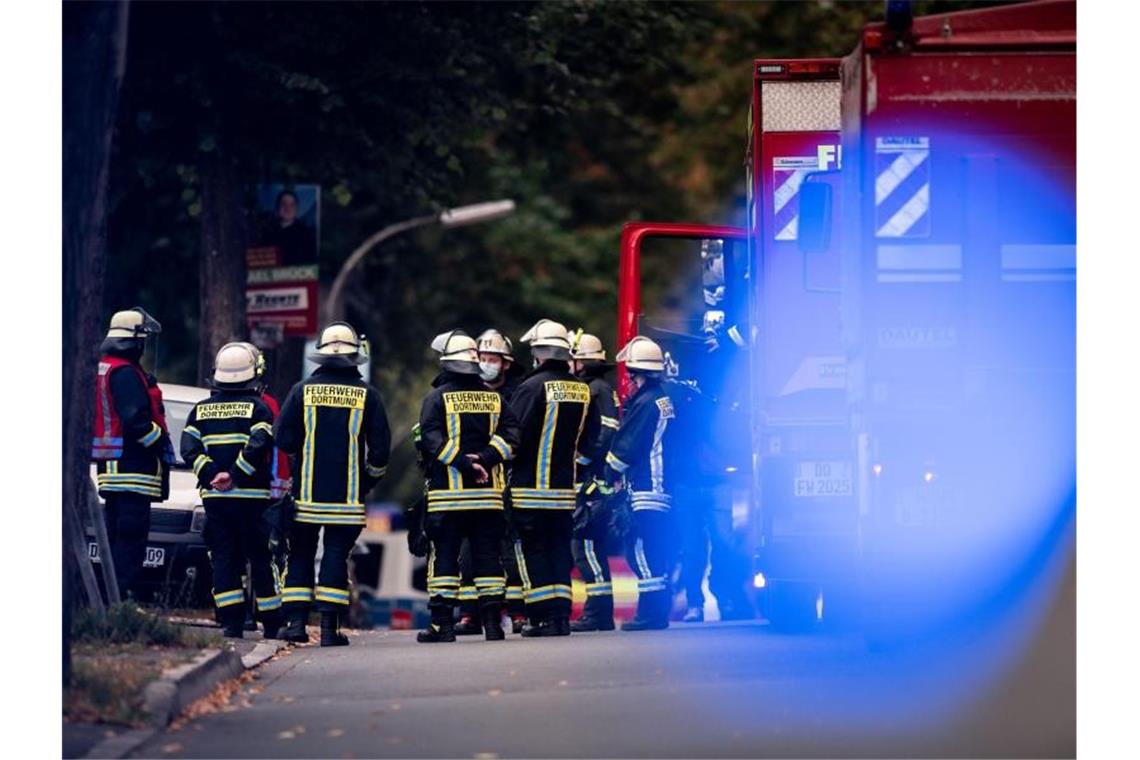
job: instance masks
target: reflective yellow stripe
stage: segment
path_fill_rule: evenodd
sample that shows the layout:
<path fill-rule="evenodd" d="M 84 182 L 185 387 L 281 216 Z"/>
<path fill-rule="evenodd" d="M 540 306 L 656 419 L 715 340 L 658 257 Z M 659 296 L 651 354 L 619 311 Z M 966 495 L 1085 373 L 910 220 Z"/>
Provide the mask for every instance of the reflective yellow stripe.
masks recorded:
<path fill-rule="evenodd" d="M 255 472 L 255 467 L 244 458 L 243 453 L 239 453 L 234 465 L 247 475 L 252 476 Z"/>
<path fill-rule="evenodd" d="M 601 416 L 601 422 L 602 426 L 610 428 L 617 430 L 619 427 L 619 422 L 616 418 L 605 416 Z"/>
<path fill-rule="evenodd" d="M 359 442 L 358 438 L 362 421 L 363 409 L 353 409 L 350 413 L 348 423 L 348 445 L 347 486 L 346 501 L 355 503 L 359 501 Z"/>
<path fill-rule="evenodd" d="M 381 477 L 385 475 L 388 467 L 376 467 L 366 462 L 366 472 L 372 477 Z"/>
<path fill-rule="evenodd" d="M 271 435 L 273 431 L 272 427 L 269 423 L 263 422 L 258 422 L 253 425 L 251 429 L 251 433 L 257 430 L 264 430 Z"/>
<path fill-rule="evenodd" d="M 606 462 L 614 469 L 623 474 L 630 466 L 614 455 L 612 451 L 606 454 Z"/>
<path fill-rule="evenodd" d="M 305 435 L 302 458 L 300 497 L 299 501 L 311 502 L 313 498 L 313 475 L 314 465 L 313 461 L 315 432 L 317 421 L 316 407 L 306 406 L 304 412 L 304 428 Z"/>
<path fill-rule="evenodd" d="M 149 432 L 137 440 L 144 446 L 149 446 L 158 440 L 162 433 L 161 429 L 156 423 L 152 422 L 151 429 Z"/>
<path fill-rule="evenodd" d="M 202 441 L 206 446 L 217 445 L 243 445 L 248 442 L 249 435 L 242 433 L 234 433 L 230 434 L 215 434 L 203 436 Z"/>
<path fill-rule="evenodd" d="M 547 488 L 550 483 L 550 474 L 554 434 L 557 427 L 559 404 L 554 401 L 547 404 L 539 447 L 536 473 L 537 477 L 536 485 L 540 488 Z"/>
<path fill-rule="evenodd" d="M 196 476 L 200 473 L 201 469 L 208 463 L 214 461 L 210 457 L 204 454 L 200 454 L 195 460 L 193 466 L 193 471 Z"/>
<path fill-rule="evenodd" d="M 449 439 L 448 444 L 440 455 L 441 462 L 448 464 L 459 456 L 460 418 L 458 413 L 448 413 L 446 421 Z M 461 484 L 461 479 L 458 469 L 448 465 L 448 486 L 452 489 L 459 488 Z"/>
<path fill-rule="evenodd" d="M 200 440 L 202 436 L 201 432 L 194 426 L 188 425 L 184 427 L 184 432 Z"/>
<path fill-rule="evenodd" d="M 512 456 L 512 450 L 508 443 L 497 434 L 491 437 L 490 442 L 490 446 L 497 450 L 502 456 L 504 460 L 510 460 Z"/>

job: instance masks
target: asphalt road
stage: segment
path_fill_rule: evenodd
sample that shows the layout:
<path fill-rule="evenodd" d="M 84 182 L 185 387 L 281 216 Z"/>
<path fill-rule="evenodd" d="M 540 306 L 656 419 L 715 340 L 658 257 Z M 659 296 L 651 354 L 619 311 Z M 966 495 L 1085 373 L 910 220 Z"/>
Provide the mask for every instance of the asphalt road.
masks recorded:
<path fill-rule="evenodd" d="M 411 632 L 370 631 L 353 634 L 350 648 L 299 647 L 260 668 L 257 680 L 243 686 L 232 711 L 209 714 L 158 736 L 135 752 L 136 757 L 650 757 L 1073 755 L 1075 751 L 1072 698 L 1063 662 L 1060 677 L 1042 676 L 1041 662 L 1056 662 L 1056 649 L 1040 652 L 1034 642 L 1001 649 L 1032 660 L 1010 666 L 970 645 L 951 652 L 911 651 L 892 655 L 869 654 L 860 637 L 846 634 L 781 635 L 761 623 L 681 625 L 660 632 L 576 634 L 566 638 L 488 642 L 470 637 L 448 645 L 419 645 Z M 1037 674 L 1037 682 L 1015 677 L 1016 690 L 992 676 L 1025 671 Z"/>

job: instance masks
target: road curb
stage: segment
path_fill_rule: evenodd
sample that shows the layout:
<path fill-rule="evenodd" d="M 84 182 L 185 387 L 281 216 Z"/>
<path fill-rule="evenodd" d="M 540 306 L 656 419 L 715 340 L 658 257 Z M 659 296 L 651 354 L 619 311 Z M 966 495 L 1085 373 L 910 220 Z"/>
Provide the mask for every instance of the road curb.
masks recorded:
<path fill-rule="evenodd" d="M 209 649 L 202 652 L 190 663 L 164 672 L 160 679 L 148 685 L 144 692 L 144 708 L 150 716 L 151 726 L 137 729 L 104 740 L 88 751 L 84 758 L 96 759 L 123 758 L 161 731 L 189 705 L 213 691 L 219 684 L 261 664 L 289 645 L 286 641 L 272 640 L 258 643 L 251 652 L 243 656 L 232 649 Z"/>

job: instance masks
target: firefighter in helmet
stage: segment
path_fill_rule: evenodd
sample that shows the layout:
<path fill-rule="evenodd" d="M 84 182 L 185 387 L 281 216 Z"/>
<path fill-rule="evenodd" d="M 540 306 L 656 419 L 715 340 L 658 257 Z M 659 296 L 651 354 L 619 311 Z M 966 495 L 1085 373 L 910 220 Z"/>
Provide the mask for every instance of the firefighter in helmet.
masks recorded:
<path fill-rule="evenodd" d="M 520 442 L 511 473 L 510 502 L 512 524 L 520 539 L 517 552 L 529 623 L 521 632 L 525 638 L 570 635 L 572 553 L 570 548 L 575 504 L 576 461 L 580 453 L 593 460 L 601 422 L 596 408 L 591 405 L 589 387 L 570 372 L 570 340 L 565 326 L 544 318 L 534 325 L 521 339 L 530 345 L 535 366 L 518 387 L 510 403 L 520 424 Z"/>
<path fill-rule="evenodd" d="M 587 598 L 582 617 L 571 623 L 571 631 L 578 632 L 614 629 L 612 584 L 608 555 L 609 518 L 606 498 L 610 492 L 603 479 L 605 463 L 601 456 L 593 459 L 580 455 L 578 462 L 578 495 L 574 518 L 574 536 L 572 547 L 575 563 L 584 581 Z M 599 437 L 595 448 L 602 453 L 609 450 L 610 442 L 619 425 L 616 391 L 605 377 L 614 366 L 606 362 L 605 350 L 599 338 L 580 329 L 574 336 L 571 355 L 574 373 L 589 385 L 591 406 L 596 408 L 600 422 Z"/>
<path fill-rule="evenodd" d="M 214 390 L 209 398 L 196 404 L 188 416 L 180 443 L 183 460 L 191 465 L 197 478 L 207 517 L 205 538 L 211 554 L 214 598 L 226 637 L 242 638 L 246 603 L 242 579 L 248 561 L 258 618 L 263 622 L 265 638 L 277 638 L 281 623 L 281 599 L 271 565 L 267 529 L 262 516 L 270 502 L 270 489 L 273 455 L 273 414 L 258 390 L 257 361 L 259 354 L 250 344 L 228 342 L 218 352 L 211 384 Z"/>
<path fill-rule="evenodd" d="M 476 341 L 461 331 L 455 330 L 436 336 L 431 345 L 440 355 L 441 372 L 421 405 L 419 449 L 427 466 L 427 489 L 425 531 L 430 541 L 427 578 L 431 624 L 416 637 L 419 643 L 455 642 L 453 609 L 459 597 L 460 581 L 459 554 L 464 539 L 469 543 L 474 585 L 486 641 L 506 638 L 501 623 L 506 586 L 500 554 L 504 527 L 503 516 L 504 464 L 512 458 L 517 441 L 517 424 L 510 409 L 496 392 L 486 389 L 479 377 Z"/>
<path fill-rule="evenodd" d="M 629 491 L 629 504 L 632 510 L 632 529 L 627 539 L 627 559 L 638 575 L 638 604 L 635 619 L 622 624 L 622 630 L 667 629 L 671 602 L 668 577 L 672 561 L 670 512 L 673 463 L 676 454 L 669 430 L 675 415 L 671 400 L 663 388 L 664 358 L 661 348 L 649 338 L 636 336 L 617 355 L 617 361 L 625 364 L 636 389 L 627 401 L 621 423 L 612 440 L 610 451 L 606 456 L 605 480 L 616 488 L 622 481 Z"/>
<path fill-rule="evenodd" d="M 380 392 L 361 377 L 358 367 L 367 361 L 367 347 L 359 333 L 346 322 L 334 322 L 323 329 L 310 360 L 319 365 L 310 377 L 293 386 L 284 403 L 274 431 L 278 448 L 296 458 L 295 476 L 292 488 L 296 511 L 290 537 L 290 555 L 282 602 L 289 622 L 281 638 L 299 643 L 309 640 L 304 628 L 309 609 L 314 602 L 321 613 L 320 646 L 341 646 L 350 643 L 339 629 L 341 615 L 348 610 L 350 599 L 347 559 L 366 521 L 364 498 L 386 473 L 390 450 L 390 431 Z M 314 580 L 314 565 L 318 539 L 324 540 L 319 576 Z"/>
<path fill-rule="evenodd" d="M 479 360 L 478 373 L 485 387 L 498 393 L 503 403 L 508 403 L 518 383 L 520 373 L 516 369 L 512 354 L 512 346 L 509 338 L 493 328 L 483 331 L 476 340 Z M 455 626 L 455 635 L 477 635 L 483 633 L 478 595 L 478 591 L 474 584 L 469 542 L 464 539 L 460 554 L 461 584 L 459 592 L 459 619 Z M 505 535 L 502 559 L 507 579 L 506 605 L 512 620 L 512 631 L 519 633 L 525 620 L 521 581 L 514 556 L 513 543 Z M 509 462 L 503 465 L 509 469 Z"/>
<path fill-rule="evenodd" d="M 168 433 L 162 394 L 154 377 L 143 370 L 141 364 L 146 338 L 161 333 L 161 324 L 140 307 L 114 313 L 102 345 L 95 390 L 95 421 L 92 456 L 97 466 L 97 488 L 105 503 L 105 517 L 114 567 L 121 596 L 138 595 L 137 584 L 144 560 L 149 529 L 151 502 L 165 500 L 169 490 L 169 468 L 173 460 L 173 450 Z"/>

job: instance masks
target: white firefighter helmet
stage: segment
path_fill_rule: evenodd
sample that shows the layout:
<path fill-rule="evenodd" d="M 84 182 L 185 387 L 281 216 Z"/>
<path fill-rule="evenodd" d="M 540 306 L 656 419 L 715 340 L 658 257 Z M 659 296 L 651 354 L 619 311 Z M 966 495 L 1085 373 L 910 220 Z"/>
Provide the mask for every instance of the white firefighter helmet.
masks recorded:
<path fill-rule="evenodd" d="M 256 356 L 256 376 L 259 378 L 263 377 L 266 371 L 266 361 L 263 353 L 255 344 L 248 342 L 241 342 L 238 344 L 248 348 Z"/>
<path fill-rule="evenodd" d="M 635 336 L 626 345 L 617 356 L 616 360 L 620 363 L 625 363 L 628 371 L 661 372 L 665 370 L 663 352 L 659 345 L 649 338 L 642 336 Z"/>
<path fill-rule="evenodd" d="M 148 335 L 159 334 L 161 330 L 161 324 L 139 306 L 134 308 L 117 312 L 112 316 L 106 338 L 111 339 L 125 338 L 130 339 L 143 339 Z"/>
<path fill-rule="evenodd" d="M 509 361 L 513 358 L 512 354 L 513 348 L 510 339 L 495 329 L 487 329 L 477 338 L 478 350 L 479 353 L 484 353 L 501 355 Z"/>
<path fill-rule="evenodd" d="M 367 360 L 367 354 L 362 349 L 362 340 L 356 330 L 346 322 L 334 322 L 324 328 L 320 335 L 316 347 L 316 352 L 308 357 L 313 361 L 319 364 L 335 364 L 356 366 L 364 364 Z"/>
<path fill-rule="evenodd" d="M 478 350 L 476 341 L 462 330 L 453 330 L 437 335 L 432 341 L 431 348 L 441 354 L 440 359 L 441 364 L 445 369 L 462 374 L 478 374 Z"/>
<path fill-rule="evenodd" d="M 584 333 L 580 328 L 575 335 L 572 345 L 571 355 L 574 359 L 579 361 L 594 360 L 600 360 L 604 361 L 606 357 L 603 345 L 599 338 L 593 334 Z"/>
<path fill-rule="evenodd" d="M 257 378 L 257 369 L 260 352 L 249 343 L 239 342 L 232 342 L 223 345 L 216 355 L 213 377 L 213 381 L 217 384 L 228 386 L 240 386 L 251 385 Z"/>
<path fill-rule="evenodd" d="M 522 336 L 521 341 L 529 344 L 532 348 L 545 346 L 562 348 L 568 351 L 570 347 L 568 331 L 563 324 L 547 319 L 540 319 L 527 333 Z"/>

